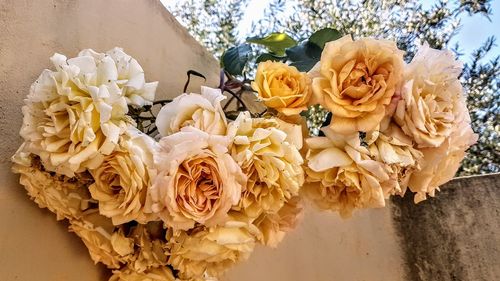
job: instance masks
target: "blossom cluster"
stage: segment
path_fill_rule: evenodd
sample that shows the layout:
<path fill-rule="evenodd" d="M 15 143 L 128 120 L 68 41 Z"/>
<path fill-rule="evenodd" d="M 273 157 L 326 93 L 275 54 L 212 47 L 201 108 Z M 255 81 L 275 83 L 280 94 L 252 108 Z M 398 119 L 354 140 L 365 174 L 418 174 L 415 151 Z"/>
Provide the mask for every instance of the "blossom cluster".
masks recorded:
<path fill-rule="evenodd" d="M 20 182 L 38 205 L 56 214 L 58 220 L 68 219 L 69 230 L 80 237 L 88 249 L 91 258 L 113 270 L 112 281 L 149 280 L 213 280 L 233 264 L 247 258 L 258 243 L 274 248 L 295 225 L 302 209 L 298 195 L 304 181 L 303 158 L 299 151 L 302 145 L 301 127 L 273 117 L 255 118 L 248 112 L 241 112 L 235 120 L 228 120 L 220 103 L 226 98 L 219 89 L 203 87 L 200 93 L 182 94 L 160 109 L 155 119 L 159 134 L 154 138 L 140 131 L 129 111 L 152 105 L 158 82 L 146 82 L 143 70 L 137 61 L 117 47 L 105 53 L 98 53 L 90 49 L 81 51 L 74 59 L 56 53 L 51 59 L 55 70 L 44 70 L 32 86 L 22 109 L 24 117 L 20 134 L 25 141 L 13 157 L 13 172 L 20 174 Z"/>
<path fill-rule="evenodd" d="M 146 117 L 134 114 L 142 109 L 152 113 L 158 82 L 146 82 L 144 72 L 138 62 L 118 47 L 101 54 L 87 48 L 71 59 L 56 53 L 51 59 L 55 70 L 44 70 L 32 86 L 22 109 L 24 116 L 20 134 L 25 141 L 13 157 L 13 172 L 20 174 L 20 182 L 38 205 L 56 214 L 58 220 L 68 219 L 69 229 L 82 239 L 92 259 L 113 270 L 112 281 L 159 280 L 215 280 L 229 267 L 249 257 L 257 244 L 276 247 L 288 232 L 295 227 L 302 210 L 302 197 L 308 198 L 320 209 L 335 211 L 347 218 L 357 209 L 384 207 L 389 196 L 403 196 L 409 189 L 417 203 L 435 194 L 439 187 L 454 176 L 466 151 L 477 139 L 471 128 L 462 87 L 458 79 L 462 67 L 450 51 L 433 49 L 426 45 L 421 46 L 411 62 L 403 62 L 404 53 L 391 41 L 366 38 L 354 40 L 348 35 L 325 44 L 318 63 L 307 73 L 280 61 L 264 61 L 259 64 L 251 86 L 257 101 L 267 109 L 257 114 L 240 110 L 228 115 L 224 84 L 219 88 L 202 87 L 200 93 L 183 93 L 164 105 L 151 119 L 158 133 L 151 136 L 140 130 L 136 121 Z M 304 112 L 319 105 L 329 113 L 318 136 L 309 136 Z"/>
<path fill-rule="evenodd" d="M 343 217 L 349 217 L 355 209 L 382 207 L 391 195 L 404 195 L 408 189 L 416 194 L 413 200 L 417 203 L 435 194 L 441 185 L 452 179 L 465 155 L 465 151 L 477 141 L 477 135 L 473 133 L 462 87 L 459 81 L 462 66 L 450 51 L 433 49 L 426 45 L 421 46 L 411 62 L 407 64 L 403 59 L 404 52 L 398 49 L 395 42 L 365 38 L 354 41 L 349 35 L 325 44 L 318 63 L 307 73 L 300 73 L 293 67 L 280 62 L 264 62 L 259 65 L 253 87 L 266 105 L 286 115 L 297 113 L 312 105 L 321 105 L 331 115 L 322 126 L 320 136 L 306 137 L 303 151 L 305 160 L 304 168 L 306 177 L 302 193 L 314 202 L 320 209 L 336 211 Z"/>

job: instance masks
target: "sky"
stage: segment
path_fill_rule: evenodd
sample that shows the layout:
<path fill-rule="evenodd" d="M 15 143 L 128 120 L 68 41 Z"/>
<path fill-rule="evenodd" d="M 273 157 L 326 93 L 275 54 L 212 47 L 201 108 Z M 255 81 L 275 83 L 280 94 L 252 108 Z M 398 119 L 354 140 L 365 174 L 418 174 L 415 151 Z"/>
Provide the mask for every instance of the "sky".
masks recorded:
<path fill-rule="evenodd" d="M 465 57 L 463 59 L 468 60 L 472 51 L 481 46 L 482 44 L 489 36 L 494 35 L 497 39 L 497 45 L 500 45 L 500 0 L 494 0 L 492 3 L 492 8 L 493 14 L 490 18 L 490 22 L 486 17 L 479 15 L 471 16 L 465 15 L 462 18 L 462 25 L 457 34 L 452 41 L 452 46 L 458 41 L 460 48 Z M 252 22 L 256 22 L 261 19 L 265 9 L 268 8 L 269 0 L 250 0 L 243 17 L 237 28 L 238 37 L 243 39 L 247 37 L 252 36 L 251 31 L 251 26 Z M 500 47 L 496 46 L 488 58 L 492 58 L 500 53 Z M 285 12 L 292 9 L 291 5 L 287 5 L 294 1 L 288 1 L 285 8 Z M 168 1 L 171 5 L 172 2 L 182 2 L 182 0 L 162 0 L 164 4 Z M 433 1 L 424 1 L 424 7 L 432 5 Z"/>

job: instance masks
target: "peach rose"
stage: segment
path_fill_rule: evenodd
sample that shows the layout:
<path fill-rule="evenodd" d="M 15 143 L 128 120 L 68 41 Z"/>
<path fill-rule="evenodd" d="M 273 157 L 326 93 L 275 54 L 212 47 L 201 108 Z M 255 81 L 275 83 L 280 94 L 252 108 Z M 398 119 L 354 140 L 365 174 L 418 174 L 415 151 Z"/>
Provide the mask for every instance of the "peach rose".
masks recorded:
<path fill-rule="evenodd" d="M 415 203 L 425 200 L 427 195 L 434 197 L 436 189 L 439 191 L 439 186 L 449 181 L 453 178 L 466 154 L 466 150 L 477 141 L 478 135 L 473 133 L 470 123 L 470 117 L 466 105 L 465 97 L 461 96 L 458 101 L 456 122 L 453 126 L 450 136 L 446 138 L 439 147 L 431 148 L 423 148 L 420 150 L 423 154 L 422 169 L 413 173 L 410 178 L 408 184 L 411 191 L 416 193 L 414 199 Z"/>
<path fill-rule="evenodd" d="M 349 217 L 354 209 L 361 208 L 373 208 L 385 206 L 384 195 L 384 185 L 390 184 L 389 167 L 383 163 L 371 159 L 369 150 L 360 144 L 359 134 L 345 135 L 336 134 L 329 128 L 323 128 L 326 137 L 315 137 L 306 139 L 308 149 L 306 157 L 306 180 L 308 184 L 303 187 L 306 196 L 313 200 L 320 209 L 338 211 L 342 217 Z"/>
<path fill-rule="evenodd" d="M 226 131 L 226 127 L 227 123 L 225 115 L 220 103 L 226 98 L 219 89 L 214 89 L 207 87 L 201 87 L 201 94 L 183 94 L 177 97 L 171 102 L 162 107 L 156 119 L 156 125 L 161 136 L 167 136 L 176 132 L 180 131 L 182 127 L 191 126 L 199 129 L 210 134 L 223 135 Z"/>
<path fill-rule="evenodd" d="M 405 83 L 401 94 L 402 98 L 398 104 L 394 118 L 406 134 L 413 138 L 419 148 L 428 147 L 439 147 L 451 134 L 455 127 L 456 120 L 462 118 L 461 101 L 464 92 L 458 78 L 462 69 L 462 64 L 454 56 L 451 51 L 437 50 L 431 48 L 426 44 L 421 46 L 412 61 L 405 70 Z"/>
<path fill-rule="evenodd" d="M 285 115 L 296 115 L 307 109 L 308 102 L 311 95 L 311 81 L 307 74 L 298 71 L 296 67 L 287 65 L 281 62 L 266 61 L 259 63 L 255 77 L 255 81 L 251 83 L 253 90 L 257 91 L 259 99 L 261 99 L 267 107 L 275 109 Z"/>
<path fill-rule="evenodd" d="M 335 41 L 327 43 L 322 53 L 320 62 L 309 72 L 313 78 L 312 87 L 315 101 L 333 113 L 333 117 L 329 128 L 338 133 L 348 134 L 360 131 L 364 132 L 376 129 L 386 114 L 386 110 L 391 101 L 392 97 L 399 87 L 403 73 L 403 52 L 397 48 L 395 43 L 391 41 L 366 38 L 353 41 L 349 34 Z"/>
<path fill-rule="evenodd" d="M 188 232 L 184 231 L 176 231 L 170 232 L 167 238 L 170 248 L 170 257 L 169 262 L 173 267 L 181 272 L 186 279 L 200 277 L 207 274 L 210 276 L 219 276 L 228 268 L 237 262 L 247 259 L 250 254 L 253 250 L 255 245 L 255 238 L 259 233 L 258 229 L 235 214 L 233 214 L 225 224 L 210 228 L 198 227 Z"/>
<path fill-rule="evenodd" d="M 132 220 L 143 223 L 148 220 L 148 216 L 144 213 L 143 208 L 145 203 L 147 191 L 155 174 L 153 159 L 153 154 L 157 149 L 157 143 L 150 137 L 131 127 L 120 138 L 119 145 L 114 152 L 104 158 L 103 163 L 97 168 L 90 171 L 95 181 L 89 188 L 93 198 L 99 201 L 99 210 L 101 214 L 112 219 L 114 225 L 119 225 Z"/>
<path fill-rule="evenodd" d="M 255 218 L 263 212 L 277 212 L 289 198 L 297 195 L 304 180 L 304 173 L 302 167 L 303 160 L 296 146 L 285 140 L 290 136 L 278 128 L 280 124 L 275 119 L 251 118 L 249 112 L 242 112 L 235 121 L 228 125 L 228 136 L 234 140 L 230 150 L 231 154 L 248 178 L 246 188 L 242 195 L 239 207 L 244 209 L 247 216 Z M 302 138 L 300 134 L 300 143 Z"/>
<path fill-rule="evenodd" d="M 155 162 L 158 174 L 149 190 L 149 209 L 160 216 L 169 227 L 186 230 L 194 227 L 196 223 L 212 226 L 223 223 L 227 218 L 227 214 L 233 205 L 238 204 L 242 190 L 246 184 L 246 178 L 237 164 L 228 153 L 227 148 L 230 143 L 230 138 L 222 136 L 211 135 L 192 127 L 185 127 L 181 131 L 161 139 L 159 153 L 155 154 Z"/>

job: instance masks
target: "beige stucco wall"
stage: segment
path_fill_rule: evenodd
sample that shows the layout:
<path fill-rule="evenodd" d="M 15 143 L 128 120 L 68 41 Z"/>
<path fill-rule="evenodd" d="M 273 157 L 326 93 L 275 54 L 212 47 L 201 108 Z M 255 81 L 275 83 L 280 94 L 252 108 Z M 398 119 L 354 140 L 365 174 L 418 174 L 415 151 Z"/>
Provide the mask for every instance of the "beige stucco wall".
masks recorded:
<path fill-rule="evenodd" d="M 209 85 L 217 85 L 218 64 L 175 20 L 157 0 L 106 0 L 54 1 L 0 0 L 0 234 L 0 280 L 43 281 L 90 281 L 105 280 L 105 274 L 101 267 L 93 265 L 83 245 L 75 235 L 67 233 L 67 224 L 55 221 L 54 215 L 38 208 L 26 195 L 24 190 L 17 182 L 17 177 L 10 173 L 10 157 L 21 142 L 18 133 L 21 123 L 21 105 L 30 85 L 43 69 L 50 66 L 49 57 L 56 51 L 73 57 L 80 49 L 89 48 L 103 51 L 120 45 L 128 53 L 137 58 L 145 70 L 147 79 L 160 81 L 158 97 L 172 97 L 179 94 L 185 81 L 186 70 L 194 69 L 209 76 Z M 299 228 L 288 236 L 278 249 L 258 248 L 248 262 L 241 264 L 229 272 L 225 280 L 243 281 L 248 280 L 276 281 L 331 280 L 402 280 L 401 254 L 394 232 L 389 209 L 360 212 L 352 220 L 342 221 L 337 215 L 329 213 L 314 213 L 308 210 Z"/>

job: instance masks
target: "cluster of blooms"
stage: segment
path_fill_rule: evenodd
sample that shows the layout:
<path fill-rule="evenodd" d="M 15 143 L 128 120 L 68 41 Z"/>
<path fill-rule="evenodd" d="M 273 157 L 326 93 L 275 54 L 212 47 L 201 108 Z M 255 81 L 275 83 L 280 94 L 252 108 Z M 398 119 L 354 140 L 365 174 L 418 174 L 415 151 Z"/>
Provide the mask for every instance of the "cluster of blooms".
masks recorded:
<path fill-rule="evenodd" d="M 138 130 L 129 110 L 153 105 L 157 83 L 146 83 L 142 67 L 118 47 L 102 54 L 86 49 L 70 60 L 58 53 L 51 58 L 56 71 L 45 70 L 32 86 L 22 109 L 24 117 L 20 133 L 25 141 L 14 156 L 13 171 L 20 174 L 20 181 L 37 204 L 55 213 L 58 219 L 69 219 L 70 227 L 85 243 L 93 260 L 113 269 L 112 281 L 159 280 L 206 280 L 215 278 L 231 265 L 248 257 L 257 243 L 275 247 L 295 225 L 301 212 L 301 193 L 311 199 L 319 208 L 336 211 L 343 217 L 350 216 L 354 209 L 382 207 L 390 195 L 404 195 L 408 189 L 415 193 L 416 203 L 434 195 L 438 187 L 453 177 L 467 149 L 478 139 L 472 131 L 459 76 L 462 67 L 450 51 L 441 51 L 422 46 L 408 65 L 403 60 L 403 53 L 394 42 L 371 39 L 352 40 L 349 35 L 326 44 L 317 66 L 307 73 L 281 62 L 266 61 L 259 64 L 252 86 L 261 102 L 268 108 L 268 114 L 258 118 L 241 111 L 235 120 L 228 120 L 220 103 L 226 98 L 219 89 L 202 87 L 200 94 L 182 94 L 161 108 L 155 121 L 159 133 L 155 139 Z M 302 112 L 318 104 L 331 113 L 319 135 L 303 138 L 307 128 Z"/>
<path fill-rule="evenodd" d="M 432 49 L 427 45 L 422 45 L 409 65 L 403 61 L 404 52 L 398 49 L 393 41 L 366 38 L 353 41 L 349 35 L 328 43 L 322 52 L 320 61 L 307 73 L 300 73 L 295 68 L 280 62 L 264 62 L 259 65 L 253 87 L 266 105 L 286 115 L 291 115 L 305 110 L 307 106 L 318 104 L 330 112 L 331 117 L 321 130 L 321 136 L 307 138 L 302 151 L 305 159 L 304 169 L 306 177 L 304 186 L 301 191 L 321 209 L 337 211 L 344 217 L 349 217 L 354 209 L 380 207 L 385 206 L 385 199 L 392 195 L 404 195 L 407 189 L 415 193 L 415 203 L 425 200 L 427 195 L 434 196 L 439 187 L 454 176 L 466 151 L 477 139 L 470 126 L 470 120 L 462 87 L 458 79 L 462 66 L 449 51 Z"/>
<path fill-rule="evenodd" d="M 127 115 L 129 110 L 153 104 L 157 82 L 146 83 L 142 67 L 121 49 L 115 48 L 105 53 L 83 50 L 73 59 L 56 53 L 51 59 L 56 70 L 45 70 L 33 84 L 22 108 L 24 118 L 20 133 L 25 141 L 13 157 L 13 170 L 20 175 L 20 181 L 32 199 L 42 208 L 47 208 L 57 215 L 58 220 L 69 219 L 69 229 L 83 240 L 93 260 L 113 269 L 112 281 L 167 280 L 208 280 L 221 274 L 227 267 L 249 256 L 257 243 L 274 247 L 280 242 L 286 232 L 293 228 L 301 211 L 299 191 L 304 182 L 301 126 L 288 123 L 276 118 L 254 118 L 247 112 L 241 112 L 235 120 L 228 122 L 221 106 L 224 96 L 220 90 L 203 87 L 200 94 L 182 94 L 160 109 L 156 121 L 159 134 L 156 140 L 138 130 L 134 119 Z"/>

